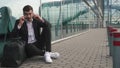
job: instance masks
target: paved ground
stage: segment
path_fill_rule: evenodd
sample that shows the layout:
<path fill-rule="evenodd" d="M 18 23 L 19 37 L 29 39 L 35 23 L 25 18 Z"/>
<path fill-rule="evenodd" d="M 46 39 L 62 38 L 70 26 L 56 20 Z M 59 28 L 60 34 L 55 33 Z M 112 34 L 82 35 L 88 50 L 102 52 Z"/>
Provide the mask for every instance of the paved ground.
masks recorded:
<path fill-rule="evenodd" d="M 31 58 L 32 59 L 28 59 L 18 68 L 112 68 L 112 58 L 108 56 L 109 54 L 109 50 L 107 46 L 106 30 L 104 29 L 92 29 L 90 30 L 86 33 L 76 37 L 60 42 L 56 44 L 52 45 L 53 51 L 56 51 L 60 53 L 61 55 L 59 59 L 53 60 L 54 62 L 51 64 L 46 64 L 43 59 L 44 58 L 39 56 L 35 57 Z"/>

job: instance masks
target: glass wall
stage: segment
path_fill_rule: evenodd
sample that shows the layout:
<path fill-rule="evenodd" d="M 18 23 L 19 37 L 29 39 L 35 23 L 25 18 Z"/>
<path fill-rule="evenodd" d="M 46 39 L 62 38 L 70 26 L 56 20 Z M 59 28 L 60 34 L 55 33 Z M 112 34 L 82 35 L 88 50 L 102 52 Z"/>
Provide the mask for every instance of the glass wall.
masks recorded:
<path fill-rule="evenodd" d="M 52 25 L 52 40 L 55 40 L 65 37 L 81 32 L 84 30 L 89 29 L 89 27 L 91 27 L 95 24 L 93 24 L 95 21 L 94 17 L 95 15 L 89 8 L 82 0 L 51 0 L 53 1 L 49 0 L 41 0 L 42 5 L 41 6 L 41 16 L 48 20 Z"/>

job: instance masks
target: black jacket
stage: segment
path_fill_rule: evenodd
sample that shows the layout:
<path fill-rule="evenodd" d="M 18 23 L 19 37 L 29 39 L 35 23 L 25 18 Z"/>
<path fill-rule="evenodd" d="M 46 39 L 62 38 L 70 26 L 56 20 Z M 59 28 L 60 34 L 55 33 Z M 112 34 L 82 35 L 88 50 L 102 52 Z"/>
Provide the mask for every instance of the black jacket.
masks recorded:
<path fill-rule="evenodd" d="M 19 20 L 16 20 L 16 22 L 14 28 L 12 32 L 12 37 L 20 37 L 23 41 L 27 42 L 28 40 L 28 30 L 26 22 L 25 21 L 20 29 L 18 29 Z M 48 27 L 46 20 L 44 23 L 39 21 L 35 19 L 34 18 L 32 23 L 33 27 L 36 40 L 39 41 L 40 39 L 40 29 L 41 27 L 44 28 Z"/>

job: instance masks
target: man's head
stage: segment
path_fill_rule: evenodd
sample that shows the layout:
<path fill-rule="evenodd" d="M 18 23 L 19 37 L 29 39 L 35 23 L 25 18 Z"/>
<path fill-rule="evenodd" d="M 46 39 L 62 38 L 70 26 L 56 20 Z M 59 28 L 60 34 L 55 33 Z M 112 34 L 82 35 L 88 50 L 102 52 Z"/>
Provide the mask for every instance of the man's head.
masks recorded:
<path fill-rule="evenodd" d="M 30 5 L 26 5 L 25 7 L 24 5 L 23 12 L 24 16 L 26 20 L 31 21 L 32 21 L 33 15 L 34 17 L 33 9 Z"/>

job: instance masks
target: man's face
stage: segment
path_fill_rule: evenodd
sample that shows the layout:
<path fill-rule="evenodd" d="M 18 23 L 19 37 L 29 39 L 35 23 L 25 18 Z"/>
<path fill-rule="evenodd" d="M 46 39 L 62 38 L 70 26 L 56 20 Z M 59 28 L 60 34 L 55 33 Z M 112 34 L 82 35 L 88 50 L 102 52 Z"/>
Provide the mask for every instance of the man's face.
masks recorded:
<path fill-rule="evenodd" d="M 27 21 L 32 21 L 33 15 L 33 11 L 31 10 L 27 11 L 24 11 L 24 16 Z"/>

